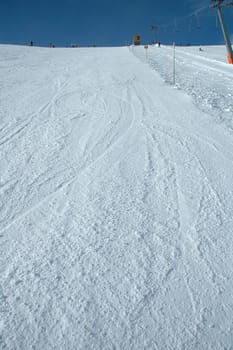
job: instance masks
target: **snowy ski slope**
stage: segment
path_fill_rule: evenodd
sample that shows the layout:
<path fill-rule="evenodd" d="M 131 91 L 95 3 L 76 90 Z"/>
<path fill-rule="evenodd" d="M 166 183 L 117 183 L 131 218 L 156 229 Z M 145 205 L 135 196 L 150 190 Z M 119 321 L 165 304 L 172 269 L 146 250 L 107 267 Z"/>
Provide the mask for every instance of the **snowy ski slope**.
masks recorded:
<path fill-rule="evenodd" d="M 232 83 L 233 67 L 226 63 L 225 47 L 204 47 L 201 53 L 197 47 L 181 47 L 176 49 L 176 87 L 172 86 L 172 47 L 149 47 L 147 58 L 144 47 L 58 49 L 0 45 L 0 349 L 15 350 L 80 349 L 94 350 L 205 349 L 233 349 L 233 134 L 233 96 Z"/>

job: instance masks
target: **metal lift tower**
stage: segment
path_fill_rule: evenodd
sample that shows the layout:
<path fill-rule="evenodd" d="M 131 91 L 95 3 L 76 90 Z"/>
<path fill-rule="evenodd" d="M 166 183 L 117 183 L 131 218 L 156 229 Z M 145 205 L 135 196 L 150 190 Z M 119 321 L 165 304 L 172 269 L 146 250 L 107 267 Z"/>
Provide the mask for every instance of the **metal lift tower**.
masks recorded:
<path fill-rule="evenodd" d="M 232 0 L 230 3 L 224 4 L 223 3 L 224 0 L 211 0 L 211 4 L 210 7 L 215 8 L 216 8 L 218 14 L 219 20 L 223 34 L 226 45 L 227 50 L 228 54 L 227 56 L 228 62 L 229 64 L 233 64 L 233 54 L 231 42 L 227 31 L 225 23 L 223 18 L 222 9 L 224 7 L 232 6 L 233 4 Z"/>

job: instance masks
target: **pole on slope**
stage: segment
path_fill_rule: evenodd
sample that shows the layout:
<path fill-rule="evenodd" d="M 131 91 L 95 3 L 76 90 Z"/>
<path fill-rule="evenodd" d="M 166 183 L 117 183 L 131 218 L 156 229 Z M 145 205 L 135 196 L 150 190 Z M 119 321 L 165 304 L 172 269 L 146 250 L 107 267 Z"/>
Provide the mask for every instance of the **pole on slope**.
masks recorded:
<path fill-rule="evenodd" d="M 148 45 L 144 45 L 144 47 L 146 55 L 146 59 L 148 59 Z"/>
<path fill-rule="evenodd" d="M 175 77 L 176 73 L 176 63 L 175 48 L 175 41 L 173 44 L 173 85 L 175 85 L 176 81 Z"/>
<path fill-rule="evenodd" d="M 227 56 L 228 62 L 229 64 L 233 64 L 233 54 L 231 42 L 226 28 L 225 22 L 223 17 L 222 10 L 223 5 L 220 4 L 224 1 L 222 0 L 211 0 L 212 2 L 211 8 L 216 8 L 217 10 L 219 20 L 223 34 L 227 50 L 228 55 Z M 225 7 L 233 5 L 233 3 L 229 3 L 229 4 L 223 6 Z"/>

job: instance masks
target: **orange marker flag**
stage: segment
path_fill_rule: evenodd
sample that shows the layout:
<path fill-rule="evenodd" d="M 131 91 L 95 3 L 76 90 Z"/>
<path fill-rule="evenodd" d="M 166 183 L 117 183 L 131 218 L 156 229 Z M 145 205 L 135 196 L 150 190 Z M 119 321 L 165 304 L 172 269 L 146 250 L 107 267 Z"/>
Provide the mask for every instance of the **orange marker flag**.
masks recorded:
<path fill-rule="evenodd" d="M 231 54 L 228 54 L 227 59 L 228 57 L 228 62 L 229 64 L 233 64 L 233 58 Z"/>

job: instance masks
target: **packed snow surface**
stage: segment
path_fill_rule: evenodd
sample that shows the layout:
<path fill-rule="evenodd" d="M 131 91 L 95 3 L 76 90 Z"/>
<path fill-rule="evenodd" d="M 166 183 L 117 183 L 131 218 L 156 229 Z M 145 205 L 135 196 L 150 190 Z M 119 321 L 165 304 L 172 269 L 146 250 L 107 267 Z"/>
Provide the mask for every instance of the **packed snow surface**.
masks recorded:
<path fill-rule="evenodd" d="M 233 66 L 226 63 L 226 55 L 224 47 L 184 47 L 176 47 L 176 86 L 172 85 L 173 77 L 173 48 L 168 46 L 143 48 L 145 47 L 57 49 L 9 46 L 1 45 L 0 51 L 0 349 L 40 350 L 55 349 L 119 350 L 182 349 L 188 350 L 233 349 L 233 91 L 232 86 Z"/>

